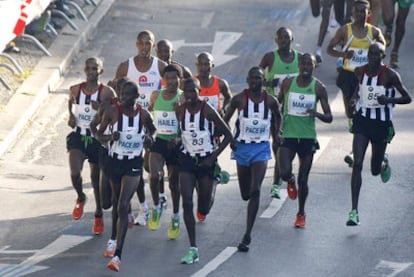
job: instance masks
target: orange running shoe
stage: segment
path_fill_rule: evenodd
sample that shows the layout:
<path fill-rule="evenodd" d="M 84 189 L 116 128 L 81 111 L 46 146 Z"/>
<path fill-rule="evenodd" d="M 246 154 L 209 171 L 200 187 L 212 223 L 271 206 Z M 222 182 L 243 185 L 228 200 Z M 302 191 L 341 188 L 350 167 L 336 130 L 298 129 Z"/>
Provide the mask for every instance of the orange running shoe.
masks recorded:
<path fill-rule="evenodd" d="M 116 248 L 116 244 L 117 244 L 116 240 L 110 240 L 112 239 L 108 240 L 107 246 L 106 250 L 104 254 L 105 257 L 112 257 L 110 258 L 114 257 L 115 252 Z"/>
<path fill-rule="evenodd" d="M 86 200 L 86 197 L 84 201 L 76 200 L 76 203 L 72 213 L 72 216 L 74 220 L 79 220 L 83 215 L 83 211 Z"/>
<path fill-rule="evenodd" d="M 305 226 L 305 222 L 306 216 L 305 214 L 301 215 L 297 214 L 296 216 L 296 220 L 294 226 L 298 228 L 304 228 Z"/>
<path fill-rule="evenodd" d="M 203 215 L 197 210 L 196 216 L 200 223 L 201 222 L 202 222 L 206 220 L 206 215 Z"/>
<path fill-rule="evenodd" d="M 114 256 L 111 260 L 107 265 L 108 268 L 114 271 L 118 272 L 119 270 L 119 268 L 121 261 L 118 256 Z"/>
<path fill-rule="evenodd" d="M 104 226 L 103 217 L 96 217 L 95 215 L 94 219 L 93 232 L 94 235 L 100 235 L 102 234 L 104 230 Z"/>
<path fill-rule="evenodd" d="M 295 183 L 295 178 L 292 174 L 292 176 L 288 182 L 287 187 L 287 191 L 288 195 L 291 200 L 295 200 L 297 197 L 297 189 Z"/>

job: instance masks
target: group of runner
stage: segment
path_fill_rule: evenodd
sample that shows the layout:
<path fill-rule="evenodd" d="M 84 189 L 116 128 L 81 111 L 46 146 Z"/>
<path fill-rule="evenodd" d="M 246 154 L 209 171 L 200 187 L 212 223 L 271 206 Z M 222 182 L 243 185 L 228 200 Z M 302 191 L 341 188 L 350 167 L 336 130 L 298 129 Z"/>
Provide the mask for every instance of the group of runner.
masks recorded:
<path fill-rule="evenodd" d="M 400 46 L 406 31 L 406 23 L 410 8 L 414 1 L 414 0 L 369 0 L 369 13 L 367 17 L 367 22 L 377 27 L 383 24 L 384 26 L 384 36 L 387 47 L 391 45 L 393 32 L 394 32 L 394 43 L 391 50 L 389 64 L 392 68 L 397 69 L 399 68 L 399 60 L 398 55 Z M 321 14 L 321 20 L 315 55 L 318 63 L 322 63 L 322 45 L 327 32 L 331 14 L 332 6 L 335 22 L 335 24 L 344 25 L 352 21 L 351 12 L 354 4 L 354 0 L 310 0 L 311 9 L 313 16 L 317 17 Z M 339 59 L 337 63 L 342 64 L 342 59 Z M 395 30 L 393 30 L 394 20 L 396 25 Z M 397 13 L 395 13 L 396 7 L 397 5 Z"/>
<path fill-rule="evenodd" d="M 204 52 L 197 56 L 197 74 L 193 76 L 189 69 L 172 59 L 173 51 L 171 42 L 162 39 L 157 45 L 157 57 L 152 55 L 156 39 L 151 31 L 146 30 L 138 33 L 136 45 L 139 53 L 119 65 L 114 79 L 107 85 L 100 84 L 99 77 L 103 70 L 102 61 L 96 57 L 87 59 L 85 63 L 86 82 L 71 87 L 69 97 L 69 125 L 74 129 L 67 138 L 72 183 L 78 195 L 72 215 L 76 221 L 82 217 L 86 197 L 82 189 L 81 172 L 84 160 L 88 159 L 91 166 L 91 177 L 96 206 L 93 233 L 98 235 L 103 233 L 102 209 L 112 208 L 112 232 L 104 255 L 112 258 L 107 267 L 119 272 L 123 246 L 128 227 L 133 225 L 134 221 L 130 202 L 136 191 L 140 204 L 140 212 L 134 223 L 148 226 L 149 230 L 157 230 L 166 204 L 166 195 L 163 188 L 164 168 L 166 164 L 173 211 L 168 231 L 168 239 L 176 239 L 180 233 L 180 198 L 182 199 L 183 217 L 191 247 L 180 263 L 190 264 L 199 260 L 199 254 L 196 242 L 195 217 L 201 222 L 205 221 L 214 201 L 215 187 L 218 182 L 228 182 L 228 174 L 221 170 L 217 162 L 219 155 L 229 144 L 232 150 L 231 157 L 236 161 L 238 181 L 242 200 L 248 201 L 246 227 L 238 247 L 240 252 L 248 252 L 251 241 L 251 234 L 260 203 L 260 193 L 268 162 L 274 154 L 275 162 L 274 177 L 270 195 L 278 199 L 283 181 L 287 182 L 288 197 L 293 200 L 298 198 L 298 211 L 293 226 L 306 227 L 305 203 L 308 195 L 308 179 L 315 151 L 319 148 L 315 126 L 315 118 L 327 123 L 333 122 L 325 85 L 312 75 L 317 63 L 316 57 L 309 53 L 302 54 L 291 48 L 293 34 L 289 28 L 281 27 L 276 32 L 277 49 L 264 55 L 258 66 L 253 66 L 247 73 L 247 88 L 233 97 L 227 82 L 211 73 L 215 61 L 210 53 Z M 359 225 L 358 203 L 363 157 L 370 142 L 372 146 L 371 170 L 373 175 L 380 174 L 383 181 L 387 182 L 392 174 L 385 150 L 394 133 L 391 119 L 393 105 L 410 103 L 411 99 L 397 72 L 383 64 L 385 44 L 381 31 L 366 22 L 369 6 L 368 1 L 356 0 L 353 6 L 353 21 L 339 29 L 328 46 L 328 54 L 343 58 L 343 67 L 339 72 L 337 83 L 342 91 L 353 140 L 352 176 L 351 180 L 352 206 L 346 225 Z M 152 200 L 152 210 L 146 202 L 142 169 L 147 170 Z M 297 154 L 300 162 L 297 177 L 293 174 L 292 161 Z M 232 134 L 228 123 L 237 110 L 237 116 Z M 197 209 L 194 217 L 193 190 L 197 192 Z M 342 50 L 336 49 L 338 44 L 344 45 Z M 319 101 L 322 112 L 316 110 Z"/>

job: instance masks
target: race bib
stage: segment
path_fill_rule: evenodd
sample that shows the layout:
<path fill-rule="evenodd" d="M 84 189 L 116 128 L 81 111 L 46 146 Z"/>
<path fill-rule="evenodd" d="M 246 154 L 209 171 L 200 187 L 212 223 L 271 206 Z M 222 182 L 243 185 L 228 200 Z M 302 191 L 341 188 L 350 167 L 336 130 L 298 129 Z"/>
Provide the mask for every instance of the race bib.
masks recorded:
<path fill-rule="evenodd" d="M 138 128 L 128 127 L 129 128 L 125 131 L 120 132 L 120 136 L 119 140 L 115 141 L 113 145 L 113 152 L 117 153 L 118 155 L 139 156 L 141 155 L 143 147 L 143 136 L 142 134 L 138 134 Z"/>
<path fill-rule="evenodd" d="M 380 104 L 379 105 L 378 100 L 377 100 L 379 96 L 384 95 L 385 95 L 385 88 L 382 86 L 360 86 L 359 95 L 360 93 L 360 103 L 362 107 L 367 108 L 381 108 L 385 106 Z"/>
<path fill-rule="evenodd" d="M 212 152 L 213 148 L 213 146 L 211 142 L 211 135 L 209 131 L 203 130 L 205 131 L 183 131 L 182 136 L 182 142 L 185 149 L 191 155 L 207 153 Z"/>
<path fill-rule="evenodd" d="M 175 112 L 159 111 L 155 111 L 153 112 L 154 116 L 154 121 L 157 131 L 158 134 L 163 134 L 168 135 L 177 134 L 178 127 L 178 123 L 177 121 Z"/>
<path fill-rule="evenodd" d="M 307 110 L 310 109 L 315 109 L 316 96 L 313 94 L 305 94 L 293 92 L 289 92 L 288 101 L 288 113 L 289 115 L 298 116 L 308 116 L 308 114 Z"/>
<path fill-rule="evenodd" d="M 215 95 L 216 96 L 200 96 L 201 99 L 209 103 L 214 109 L 218 110 L 219 104 L 219 97 Z"/>
<path fill-rule="evenodd" d="M 140 94 L 136 101 L 136 103 L 138 103 L 143 109 L 147 110 L 149 105 L 149 97 L 146 97 L 148 96 L 144 94 Z"/>
<path fill-rule="evenodd" d="M 260 142 L 269 140 L 269 120 L 260 118 L 260 113 L 255 113 L 252 118 L 242 118 L 240 121 L 240 132 L 239 139 L 254 142 Z"/>
<path fill-rule="evenodd" d="M 282 84 L 285 79 L 291 77 L 296 76 L 299 74 L 297 73 L 291 73 L 287 74 L 276 74 L 274 75 L 274 79 L 279 79 L 278 83 L 276 87 L 274 87 L 274 95 L 277 96 L 280 91 L 281 87 Z"/>
<path fill-rule="evenodd" d="M 354 52 L 354 54 L 352 58 L 347 60 L 347 68 L 353 70 L 357 67 L 361 66 L 367 63 L 368 61 L 368 49 L 349 48 L 349 50 L 353 50 Z"/>
<path fill-rule="evenodd" d="M 73 107 L 72 111 L 76 118 L 76 125 L 81 128 L 85 129 L 89 129 L 90 128 L 90 124 L 92 121 L 97 112 L 97 111 L 94 110 L 90 104 L 75 104 L 71 107 Z"/>

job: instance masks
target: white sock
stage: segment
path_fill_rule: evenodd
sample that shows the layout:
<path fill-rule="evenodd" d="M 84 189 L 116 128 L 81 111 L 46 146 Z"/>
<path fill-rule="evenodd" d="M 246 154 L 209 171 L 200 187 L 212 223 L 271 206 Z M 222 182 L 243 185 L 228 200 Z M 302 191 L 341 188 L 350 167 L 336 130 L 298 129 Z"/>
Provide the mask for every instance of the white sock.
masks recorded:
<path fill-rule="evenodd" d="M 143 210 L 144 211 L 148 211 L 148 209 L 149 209 L 146 201 L 142 202 L 144 203 L 140 203 L 142 211 Z"/>
<path fill-rule="evenodd" d="M 318 48 L 317 46 L 316 53 L 316 54 L 320 56 L 323 54 L 321 52 L 322 50 L 320 46 Z"/>

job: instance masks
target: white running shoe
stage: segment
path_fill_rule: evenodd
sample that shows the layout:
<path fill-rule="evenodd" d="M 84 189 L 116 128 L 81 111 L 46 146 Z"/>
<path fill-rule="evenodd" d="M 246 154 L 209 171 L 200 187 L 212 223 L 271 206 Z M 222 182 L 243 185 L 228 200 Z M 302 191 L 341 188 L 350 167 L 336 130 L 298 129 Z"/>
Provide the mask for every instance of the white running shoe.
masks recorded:
<path fill-rule="evenodd" d="M 107 246 L 106 250 L 104 254 L 105 257 L 113 257 L 116 249 L 117 241 L 115 240 L 110 240 L 112 239 L 108 240 Z"/>
<path fill-rule="evenodd" d="M 146 226 L 149 219 L 150 214 L 148 209 L 145 211 L 141 209 L 138 214 L 136 218 L 135 219 L 135 225 L 137 225 Z"/>

